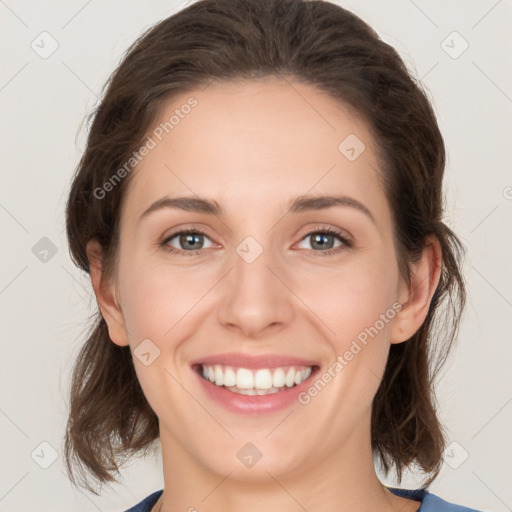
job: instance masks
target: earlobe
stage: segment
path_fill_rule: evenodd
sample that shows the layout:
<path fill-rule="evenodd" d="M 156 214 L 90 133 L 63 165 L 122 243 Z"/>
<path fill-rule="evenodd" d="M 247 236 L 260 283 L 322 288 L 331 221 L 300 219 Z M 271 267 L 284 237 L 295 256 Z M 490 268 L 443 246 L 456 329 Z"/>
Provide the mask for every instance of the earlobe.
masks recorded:
<path fill-rule="evenodd" d="M 107 279 L 103 271 L 103 251 L 98 241 L 94 239 L 88 242 L 87 247 L 87 254 L 89 262 L 91 282 L 100 311 L 108 327 L 109 335 L 113 343 L 120 346 L 126 346 L 129 344 L 123 314 L 116 296 L 116 292 L 115 285 L 112 279 Z"/>
<path fill-rule="evenodd" d="M 404 285 L 402 293 L 399 298 L 402 308 L 395 318 L 390 331 L 391 343 L 400 343 L 408 340 L 416 333 L 423 323 L 428 313 L 431 301 L 440 280 L 442 265 L 442 251 L 437 238 L 432 235 L 427 238 L 420 261 L 411 267 L 411 283 L 408 288 Z"/>

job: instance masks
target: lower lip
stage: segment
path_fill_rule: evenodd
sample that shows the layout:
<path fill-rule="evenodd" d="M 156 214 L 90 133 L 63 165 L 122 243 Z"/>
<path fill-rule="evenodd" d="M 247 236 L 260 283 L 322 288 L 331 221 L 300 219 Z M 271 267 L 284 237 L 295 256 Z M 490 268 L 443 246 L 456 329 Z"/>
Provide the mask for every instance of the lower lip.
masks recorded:
<path fill-rule="evenodd" d="M 196 372 L 195 373 L 208 396 L 217 403 L 227 409 L 235 413 L 252 414 L 270 413 L 281 410 L 289 406 L 298 401 L 298 395 L 309 387 L 311 382 L 311 377 L 316 374 L 318 368 L 314 368 L 310 376 L 303 382 L 290 388 L 286 388 L 282 391 L 266 395 L 256 395 L 252 396 L 239 394 L 228 390 L 226 388 L 218 386 L 205 379 Z"/>

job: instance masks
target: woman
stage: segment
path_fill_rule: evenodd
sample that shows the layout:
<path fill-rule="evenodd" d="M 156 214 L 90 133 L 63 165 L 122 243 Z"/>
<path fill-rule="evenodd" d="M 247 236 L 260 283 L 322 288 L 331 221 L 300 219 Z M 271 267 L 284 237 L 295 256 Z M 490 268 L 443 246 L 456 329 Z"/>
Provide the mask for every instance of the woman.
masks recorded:
<path fill-rule="evenodd" d="M 456 335 L 465 299 L 460 240 L 442 221 L 442 183 L 445 160 L 443 140 L 429 102 L 396 53 L 360 19 L 333 3 L 297 0 L 203 0 L 193 4 L 151 28 L 129 50 L 111 79 L 91 125 L 87 146 L 72 185 L 67 208 L 67 230 L 72 258 L 90 276 L 100 311 L 74 369 L 66 447 L 69 474 L 92 491 L 88 475 L 100 483 L 111 482 L 123 461 L 138 452 L 144 452 L 161 440 L 165 486 L 130 511 L 218 510 L 289 510 L 468 511 L 431 494 L 426 489 L 441 469 L 445 438 L 434 407 L 433 380 Z M 387 473 L 395 468 L 398 478 L 413 463 L 426 474 L 423 488 L 407 491 L 383 486 L 375 472 L 374 455 Z"/>

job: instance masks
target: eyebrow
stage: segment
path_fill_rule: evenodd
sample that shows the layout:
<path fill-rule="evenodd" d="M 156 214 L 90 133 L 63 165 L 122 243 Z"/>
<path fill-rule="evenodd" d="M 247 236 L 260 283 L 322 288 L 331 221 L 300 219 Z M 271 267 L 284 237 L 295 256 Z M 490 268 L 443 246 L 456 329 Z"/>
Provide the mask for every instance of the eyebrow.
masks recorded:
<path fill-rule="evenodd" d="M 351 207 L 363 213 L 376 225 L 375 218 L 369 209 L 363 204 L 357 200 L 348 196 L 340 195 L 304 196 L 293 199 L 289 204 L 289 213 L 300 213 L 310 211 L 316 211 L 336 207 Z M 197 196 L 193 197 L 176 197 L 172 198 L 166 196 L 152 203 L 141 215 L 139 221 L 150 214 L 159 210 L 168 208 L 220 216 L 223 214 L 223 210 L 216 201 L 203 198 Z"/>

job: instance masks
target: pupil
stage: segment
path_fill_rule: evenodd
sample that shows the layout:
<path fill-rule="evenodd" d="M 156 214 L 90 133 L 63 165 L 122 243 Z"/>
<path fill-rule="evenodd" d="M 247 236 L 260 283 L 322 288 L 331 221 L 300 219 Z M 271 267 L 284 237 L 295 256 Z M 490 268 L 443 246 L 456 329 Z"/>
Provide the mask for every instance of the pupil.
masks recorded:
<path fill-rule="evenodd" d="M 332 243 L 330 244 L 327 242 L 322 242 L 322 238 L 325 241 L 326 238 L 331 238 L 332 240 L 332 235 L 318 234 L 314 236 L 314 245 L 315 243 L 319 243 L 319 247 L 322 248 L 332 248 Z M 328 247 L 325 246 L 330 246 Z"/>
<path fill-rule="evenodd" d="M 198 241 L 201 235 L 191 234 L 185 234 L 187 235 L 182 235 L 181 239 L 182 242 L 185 241 L 183 245 L 188 247 L 191 248 L 196 248 L 193 245 L 194 241 Z"/>

